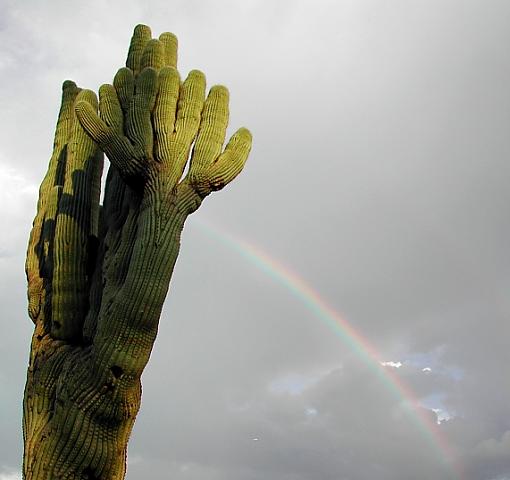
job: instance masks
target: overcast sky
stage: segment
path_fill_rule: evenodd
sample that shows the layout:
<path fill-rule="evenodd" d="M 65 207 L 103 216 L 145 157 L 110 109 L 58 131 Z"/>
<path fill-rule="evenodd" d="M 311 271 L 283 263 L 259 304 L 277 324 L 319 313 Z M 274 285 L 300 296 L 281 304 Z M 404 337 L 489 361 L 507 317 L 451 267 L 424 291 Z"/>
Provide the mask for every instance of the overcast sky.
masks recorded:
<path fill-rule="evenodd" d="M 62 81 L 68 78 L 95 90 L 123 66 L 132 29 L 138 23 L 150 24 L 154 35 L 171 30 L 180 40 L 179 68 L 183 77 L 194 67 L 205 72 L 209 85 L 224 83 L 231 91 L 231 132 L 244 125 L 254 133 L 254 148 L 244 172 L 230 187 L 210 197 L 188 221 L 153 355 L 143 378 L 143 402 L 129 447 L 128 480 L 155 478 L 179 480 L 510 480 L 510 381 L 508 375 L 510 294 L 510 2 L 503 0 L 325 0 L 31 1 L 0 0 L 0 71 L 2 82 L 0 145 L 0 249 L 2 324 L 0 339 L 0 480 L 21 478 L 21 404 L 32 324 L 26 313 L 24 257 L 39 186 L 51 152 Z M 290 290 L 284 280 L 239 252 L 240 241 L 249 242 L 299 277 L 360 335 L 355 340 Z M 369 341 L 380 356 L 369 360 L 363 350 Z M 389 372 L 402 387 L 399 391 L 384 372 Z"/>

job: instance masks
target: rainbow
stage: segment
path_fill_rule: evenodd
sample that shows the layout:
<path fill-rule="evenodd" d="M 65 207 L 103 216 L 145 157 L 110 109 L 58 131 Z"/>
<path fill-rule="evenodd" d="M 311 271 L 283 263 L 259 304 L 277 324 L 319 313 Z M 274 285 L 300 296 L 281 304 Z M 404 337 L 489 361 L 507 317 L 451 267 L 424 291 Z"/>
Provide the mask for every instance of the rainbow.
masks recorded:
<path fill-rule="evenodd" d="M 325 301 L 317 291 L 302 278 L 256 246 L 229 233 L 214 227 L 207 223 L 195 220 L 194 223 L 203 233 L 235 251 L 287 290 L 351 348 L 361 360 L 369 366 L 381 379 L 385 385 L 399 400 L 403 400 L 413 413 L 412 418 L 427 439 L 438 451 L 443 461 L 449 465 L 456 479 L 461 480 L 465 478 L 464 470 L 448 440 L 437 423 L 433 421 L 429 410 L 423 407 L 415 393 L 393 370 L 382 365 L 381 357 L 376 349 L 366 337 Z"/>

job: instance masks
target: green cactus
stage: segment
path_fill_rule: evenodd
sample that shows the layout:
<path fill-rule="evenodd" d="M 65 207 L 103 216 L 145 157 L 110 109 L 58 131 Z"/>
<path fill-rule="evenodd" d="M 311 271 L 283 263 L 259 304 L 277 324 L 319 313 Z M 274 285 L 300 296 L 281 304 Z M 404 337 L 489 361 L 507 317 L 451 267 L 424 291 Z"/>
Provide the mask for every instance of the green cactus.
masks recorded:
<path fill-rule="evenodd" d="M 23 478 L 27 480 L 85 479 L 117 480 L 125 477 L 127 443 L 141 400 L 141 374 L 148 360 L 157 332 L 159 318 L 179 249 L 181 232 L 186 218 L 197 209 L 207 195 L 231 182 L 242 170 L 251 148 L 251 134 L 245 129 L 237 130 L 223 150 L 228 119 L 229 92 L 222 86 L 213 86 L 206 97 L 205 76 L 193 70 L 182 83 L 176 69 L 177 39 L 171 32 L 152 40 L 148 26 L 139 25 L 134 30 L 125 67 L 117 72 L 112 85 L 103 85 L 99 90 L 99 103 L 93 91 L 80 89 L 71 81 L 64 82 L 61 107 L 56 130 L 54 148 L 47 173 L 41 185 L 37 210 L 29 242 L 26 265 L 28 284 L 29 314 L 35 325 L 24 397 L 24 447 Z M 110 160 L 103 205 L 99 203 L 103 151 Z"/>

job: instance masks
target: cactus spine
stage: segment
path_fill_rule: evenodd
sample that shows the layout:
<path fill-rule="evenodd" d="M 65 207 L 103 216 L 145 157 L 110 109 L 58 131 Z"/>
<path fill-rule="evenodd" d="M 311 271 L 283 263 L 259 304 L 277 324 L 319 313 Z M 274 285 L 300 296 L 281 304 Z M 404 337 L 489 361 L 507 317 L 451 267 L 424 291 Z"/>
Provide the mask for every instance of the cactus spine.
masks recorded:
<path fill-rule="evenodd" d="M 117 480 L 125 477 L 127 442 L 141 402 L 141 374 L 148 360 L 157 332 L 159 318 L 179 249 L 181 232 L 186 218 L 198 208 L 205 197 L 232 181 L 242 170 L 251 148 L 251 135 L 244 127 L 237 131 L 223 149 L 228 119 L 228 90 L 222 86 L 213 86 L 207 95 L 204 74 L 193 70 L 182 83 L 176 69 L 177 39 L 172 33 L 165 33 L 153 40 L 148 26 L 138 25 L 134 30 L 125 67 L 118 71 L 112 84 L 101 85 L 98 101 L 93 91 L 80 89 L 71 81 L 64 82 L 61 107 L 56 129 L 53 155 L 40 189 L 37 211 L 29 241 L 26 264 L 28 284 L 29 314 L 35 325 L 24 397 L 24 447 L 23 476 L 25 480 L 88 479 Z M 99 204 L 103 151 L 110 160 L 103 205 Z M 190 157 L 188 173 L 182 177 Z"/>

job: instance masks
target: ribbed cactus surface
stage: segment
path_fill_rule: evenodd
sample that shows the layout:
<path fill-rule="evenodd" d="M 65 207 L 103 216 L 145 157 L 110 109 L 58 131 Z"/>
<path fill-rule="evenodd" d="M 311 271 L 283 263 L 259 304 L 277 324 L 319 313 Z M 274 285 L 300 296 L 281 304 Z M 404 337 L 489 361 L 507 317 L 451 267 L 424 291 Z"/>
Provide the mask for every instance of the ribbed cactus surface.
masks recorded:
<path fill-rule="evenodd" d="M 25 480 L 123 479 L 125 475 L 127 443 L 141 400 L 141 374 L 148 360 L 156 335 L 161 311 L 179 249 L 181 232 L 186 218 L 197 209 L 207 195 L 231 182 L 242 171 L 251 147 L 251 136 L 247 129 L 240 128 L 224 147 L 229 111 L 229 93 L 224 86 L 213 86 L 206 95 L 205 76 L 199 71 L 192 71 L 183 82 L 176 69 L 177 39 L 172 33 L 164 33 L 154 40 L 148 26 L 137 25 L 131 41 L 126 65 L 117 72 L 112 83 L 99 88 L 99 101 L 93 91 L 80 89 L 71 81 L 64 82 L 61 107 L 56 129 L 53 154 L 40 189 L 37 211 L 30 237 L 26 265 L 28 284 L 29 314 L 35 325 L 24 397 L 24 456 L 23 475 Z M 110 161 L 103 204 L 99 200 L 104 153 Z"/>

